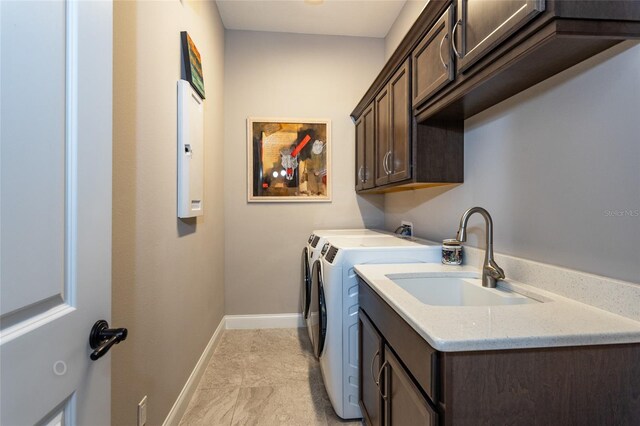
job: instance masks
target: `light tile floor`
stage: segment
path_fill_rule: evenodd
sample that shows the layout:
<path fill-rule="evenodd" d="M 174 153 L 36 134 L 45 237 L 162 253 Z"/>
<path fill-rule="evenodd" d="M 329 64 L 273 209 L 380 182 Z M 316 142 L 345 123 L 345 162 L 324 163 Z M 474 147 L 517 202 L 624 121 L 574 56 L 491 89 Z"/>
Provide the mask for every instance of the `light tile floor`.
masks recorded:
<path fill-rule="evenodd" d="M 343 421 L 334 412 L 325 390 L 318 362 L 313 356 L 305 328 L 290 329 L 226 330 L 181 421 L 181 425 L 284 425 L 288 426 L 329 425 L 361 425 L 360 421 Z"/>

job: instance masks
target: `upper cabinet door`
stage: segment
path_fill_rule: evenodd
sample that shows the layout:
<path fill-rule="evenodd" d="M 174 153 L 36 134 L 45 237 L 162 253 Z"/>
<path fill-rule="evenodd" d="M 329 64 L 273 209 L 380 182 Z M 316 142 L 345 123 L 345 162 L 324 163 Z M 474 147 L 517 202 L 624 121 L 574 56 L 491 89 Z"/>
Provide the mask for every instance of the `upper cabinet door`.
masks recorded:
<path fill-rule="evenodd" d="M 387 167 L 389 171 L 389 182 L 395 182 L 401 181 L 411 177 L 411 146 L 410 142 L 411 130 L 411 117 L 410 75 L 409 58 L 392 78 L 389 84 L 391 133 L 391 153 L 387 158 Z"/>
<path fill-rule="evenodd" d="M 375 158 L 375 185 L 380 186 L 389 183 L 390 168 L 389 157 L 391 156 L 390 123 L 390 100 L 389 87 L 387 84 L 376 97 L 375 102 L 375 133 L 376 137 L 375 142 Z"/>
<path fill-rule="evenodd" d="M 374 124 L 375 120 L 374 113 L 374 106 L 372 102 L 363 113 L 361 117 L 355 122 L 356 132 L 356 164 L 355 187 L 356 191 L 373 188 L 375 185 L 374 172 L 374 154 L 375 132 Z"/>
<path fill-rule="evenodd" d="M 451 29 L 453 22 L 453 4 L 446 11 L 428 32 L 412 53 L 412 87 L 413 107 L 417 106 L 454 79 L 454 63 L 451 48 Z"/>
<path fill-rule="evenodd" d="M 457 0 L 457 20 L 453 29 L 453 34 L 455 38 L 454 48 L 457 52 L 458 58 L 458 72 L 463 72 L 470 66 L 513 33 L 545 9 L 545 0 Z"/>
<path fill-rule="evenodd" d="M 365 180 L 365 131 L 364 114 L 355 122 L 356 136 L 356 143 L 355 186 L 356 191 L 362 191 Z"/>
<path fill-rule="evenodd" d="M 375 187 L 374 169 L 375 159 L 375 124 L 374 107 L 373 102 L 365 111 L 363 114 L 365 139 L 364 140 L 364 147 L 365 159 L 363 172 L 364 178 L 363 189 L 370 189 Z"/>

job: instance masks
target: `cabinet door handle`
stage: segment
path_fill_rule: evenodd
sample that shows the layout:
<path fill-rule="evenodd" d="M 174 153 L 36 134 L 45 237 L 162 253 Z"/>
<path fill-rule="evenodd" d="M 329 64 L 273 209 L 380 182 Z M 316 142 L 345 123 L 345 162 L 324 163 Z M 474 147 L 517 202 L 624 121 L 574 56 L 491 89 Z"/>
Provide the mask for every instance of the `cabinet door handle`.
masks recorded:
<path fill-rule="evenodd" d="M 462 21 L 460 18 L 455 24 L 452 31 L 452 38 L 451 45 L 454 52 L 456 56 L 461 60 L 463 56 L 459 53 L 456 47 L 456 40 L 455 36 L 457 28 L 461 23 L 462 25 Z"/>
<path fill-rule="evenodd" d="M 379 357 L 379 350 L 377 350 L 372 359 L 371 364 L 371 375 L 374 382 L 377 386 L 379 386 L 379 382 L 375 380 L 377 380 L 375 376 L 374 369 L 374 365 L 376 357 Z"/>
<path fill-rule="evenodd" d="M 383 160 L 383 167 L 385 174 L 387 174 L 388 176 L 389 172 L 387 166 L 387 158 L 390 152 L 388 152 L 384 155 Z"/>
<path fill-rule="evenodd" d="M 360 166 L 359 170 L 358 171 L 358 177 L 360 181 L 360 182 L 364 183 L 365 181 L 362 173 L 364 169 L 364 166 Z"/>
<path fill-rule="evenodd" d="M 389 362 L 385 360 L 378 373 L 377 380 L 380 395 L 384 398 L 382 399 L 386 400 L 387 399 L 386 388 L 384 394 L 382 388 L 379 385 L 381 377 L 382 374 Z M 385 379 L 385 386 L 387 385 L 387 381 Z"/>
<path fill-rule="evenodd" d="M 394 164 L 387 165 L 387 161 L 391 158 L 392 153 L 390 150 L 387 154 L 387 155 L 385 158 L 385 165 L 387 170 L 387 174 L 391 174 L 392 172 L 392 165 Z"/>
<path fill-rule="evenodd" d="M 439 56 L 442 64 L 446 71 L 447 70 L 448 70 L 449 65 L 446 63 L 445 62 L 442 55 L 442 48 L 444 41 L 448 38 L 448 34 L 445 34 L 443 38 L 441 40 L 439 48 Z"/>

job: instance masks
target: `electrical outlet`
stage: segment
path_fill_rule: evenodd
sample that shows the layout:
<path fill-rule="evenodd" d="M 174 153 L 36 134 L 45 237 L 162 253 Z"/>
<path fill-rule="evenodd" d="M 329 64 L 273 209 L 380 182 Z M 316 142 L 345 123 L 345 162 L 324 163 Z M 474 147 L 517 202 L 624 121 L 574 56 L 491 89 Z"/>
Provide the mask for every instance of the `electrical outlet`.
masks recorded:
<path fill-rule="evenodd" d="M 143 426 L 146 424 L 147 418 L 147 396 L 145 395 L 138 405 L 138 409 L 137 426 Z"/>
<path fill-rule="evenodd" d="M 401 221 L 401 225 L 405 225 L 409 227 L 410 232 L 409 236 L 413 236 L 414 235 L 413 228 L 413 223 L 408 221 Z"/>

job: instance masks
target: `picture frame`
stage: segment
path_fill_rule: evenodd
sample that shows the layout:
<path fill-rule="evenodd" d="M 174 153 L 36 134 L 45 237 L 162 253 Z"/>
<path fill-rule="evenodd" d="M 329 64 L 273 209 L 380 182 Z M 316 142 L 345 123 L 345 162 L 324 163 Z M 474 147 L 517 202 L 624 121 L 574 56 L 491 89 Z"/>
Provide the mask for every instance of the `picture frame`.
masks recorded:
<path fill-rule="evenodd" d="M 331 121 L 326 119 L 270 118 L 248 117 L 247 122 L 247 202 L 331 202 L 332 177 L 331 166 Z"/>
<path fill-rule="evenodd" d="M 182 56 L 185 73 L 185 80 L 188 81 L 201 98 L 205 100 L 205 94 L 203 74 L 201 56 L 195 44 L 189 35 L 187 31 L 182 31 L 181 34 Z"/>

